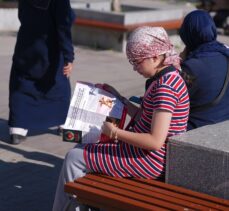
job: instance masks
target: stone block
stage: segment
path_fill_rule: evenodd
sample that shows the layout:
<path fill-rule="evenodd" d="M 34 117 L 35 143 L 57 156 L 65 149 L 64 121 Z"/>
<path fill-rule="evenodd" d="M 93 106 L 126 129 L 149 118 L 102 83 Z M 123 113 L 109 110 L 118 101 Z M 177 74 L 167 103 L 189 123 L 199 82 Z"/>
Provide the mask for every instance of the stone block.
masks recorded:
<path fill-rule="evenodd" d="M 103 49 L 112 50 L 120 52 L 125 52 L 126 40 L 127 33 L 126 33 L 119 31 L 110 30 L 106 29 L 106 30 L 99 28 L 90 27 L 84 26 L 80 26 L 74 25 L 72 29 L 72 35 L 73 43 L 77 45 L 88 46 L 97 49 Z"/>
<path fill-rule="evenodd" d="M 225 199 L 229 199 L 229 128 L 229 121 L 202 127 L 189 131 L 183 135 L 171 137 L 170 141 L 168 143 L 167 152 L 166 175 L 166 183 L 172 184 L 207 194 Z"/>

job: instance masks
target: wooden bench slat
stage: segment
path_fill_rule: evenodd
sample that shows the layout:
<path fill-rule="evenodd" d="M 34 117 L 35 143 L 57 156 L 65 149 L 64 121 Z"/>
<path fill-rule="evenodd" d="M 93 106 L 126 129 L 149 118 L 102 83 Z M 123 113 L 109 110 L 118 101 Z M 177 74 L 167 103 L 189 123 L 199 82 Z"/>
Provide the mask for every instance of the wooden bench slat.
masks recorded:
<path fill-rule="evenodd" d="M 161 191 L 163 190 L 168 191 L 172 191 L 175 195 L 176 193 L 182 196 L 189 196 L 193 199 L 196 198 L 197 200 L 202 199 L 204 203 L 206 201 L 210 203 L 217 204 L 228 207 L 229 205 L 229 200 L 227 200 L 219 198 L 202 193 L 201 193 L 184 188 L 169 184 L 159 181 L 155 180 L 137 179 L 136 178 L 130 179 L 119 178 L 111 177 L 104 175 L 99 175 L 99 178 L 107 178 L 107 177 L 115 181 L 121 182 L 126 184 L 135 185 L 140 187 L 144 187 L 147 189 L 157 188 Z M 87 177 L 93 177 L 93 174 L 89 174 L 91 175 L 87 175 Z"/>
<path fill-rule="evenodd" d="M 206 194 L 200 193 L 180 187 L 154 180 L 138 179 L 131 179 L 117 178 L 104 175 L 91 174 L 87 174 L 86 178 L 89 178 L 104 182 L 105 182 L 105 180 L 103 180 L 108 178 L 110 186 L 111 184 L 115 182 L 119 184 L 122 184 L 122 186 L 131 185 L 129 186 L 137 187 L 151 191 L 160 193 L 165 195 L 172 196 L 175 200 L 175 198 L 195 203 L 213 208 L 222 210 L 227 209 L 229 210 L 229 201 L 211 196 Z"/>
<path fill-rule="evenodd" d="M 87 178 L 82 178 L 77 180 L 77 183 L 87 186 L 100 189 L 101 190 L 109 192 L 107 193 L 112 193 L 117 194 L 121 196 L 130 198 L 136 200 L 141 201 L 144 203 L 148 203 L 148 204 L 160 206 L 166 208 L 171 208 L 177 210 L 183 209 L 184 206 L 188 208 L 195 208 L 196 210 L 197 206 L 200 210 L 200 206 L 189 202 L 187 203 L 182 204 L 181 199 L 179 204 L 179 202 L 175 197 L 173 200 L 173 198 L 169 196 L 156 193 L 155 193 L 149 194 L 148 195 L 141 191 L 139 193 L 139 189 L 134 189 L 136 188 L 132 187 L 132 190 L 128 189 L 128 186 L 122 186 L 117 185 L 113 186 L 105 183 L 107 179 L 106 179 L 101 182 L 100 183 L 97 179 L 96 181 L 90 180 Z M 152 194 L 153 194 L 153 198 L 152 195 Z"/>
<path fill-rule="evenodd" d="M 158 181 L 154 180 L 148 180 L 136 179 L 132 179 L 143 183 L 145 183 L 143 184 L 158 186 L 158 187 L 167 189 L 172 191 L 175 192 L 188 195 L 193 196 L 191 197 L 195 196 L 195 197 L 210 201 L 215 202 L 213 203 L 218 203 L 220 204 L 229 206 L 229 200 L 227 200 L 219 198 L 213 196 L 198 192 L 181 187 Z"/>
<path fill-rule="evenodd" d="M 75 24 L 82 26 L 86 26 L 90 27 L 101 28 L 112 30 L 123 31 L 123 32 L 128 31 L 130 31 L 138 27 L 147 25 L 148 26 L 153 26 L 151 27 L 159 26 L 165 28 L 166 30 L 173 29 L 179 29 L 183 21 L 183 19 L 179 19 L 162 21 L 149 22 L 137 24 L 133 24 L 125 25 L 117 23 L 107 22 L 103 21 L 86 19 L 82 18 L 78 18 L 75 20 Z"/>
<path fill-rule="evenodd" d="M 208 204 L 209 203 L 205 203 L 205 206 L 202 206 L 201 203 L 196 203 L 196 201 L 200 202 L 200 200 L 191 200 L 194 198 L 188 197 L 187 196 L 188 200 L 185 199 L 184 195 L 179 194 L 175 194 L 170 191 L 165 191 L 158 188 L 148 188 L 143 184 L 140 188 L 136 182 L 130 185 L 131 184 L 123 184 L 122 182 L 123 180 L 120 182 L 112 180 L 111 177 L 100 178 L 102 177 L 95 175 L 88 175 L 86 178 L 82 179 L 83 180 L 79 179 L 75 182 L 77 182 L 81 184 L 88 185 L 89 184 L 96 187 L 97 185 L 99 188 L 104 187 L 99 183 L 110 185 L 106 187 L 103 188 L 110 191 L 111 187 L 117 187 L 121 189 L 120 194 L 124 193 L 125 190 L 137 193 L 138 194 L 137 198 L 140 200 L 144 201 L 143 196 L 147 196 L 149 199 L 148 200 L 152 200 L 152 196 L 154 197 L 153 198 L 161 200 L 163 197 L 163 203 L 167 202 L 178 205 L 184 207 L 195 209 L 204 210 Z M 213 206 L 209 206 L 209 208 L 219 208 L 213 204 Z M 169 206 L 167 207 L 170 207 L 170 203 Z"/>
<path fill-rule="evenodd" d="M 87 186 L 78 183 L 70 182 L 72 183 L 67 183 L 65 186 L 65 192 L 79 196 L 80 196 L 79 200 L 79 202 L 81 198 L 85 200 L 82 200 L 87 202 L 92 200 L 97 202 L 100 208 L 102 206 L 99 204 L 103 204 L 108 205 L 105 207 L 111 207 L 111 209 L 115 209 L 120 210 L 120 206 L 124 210 L 136 210 L 136 208 L 139 210 L 156 210 L 160 211 L 169 210 L 159 207 L 160 206 L 155 206 L 143 203 L 128 197 L 121 196 L 117 194 L 110 193 L 106 191 L 100 190 L 100 189 Z"/>

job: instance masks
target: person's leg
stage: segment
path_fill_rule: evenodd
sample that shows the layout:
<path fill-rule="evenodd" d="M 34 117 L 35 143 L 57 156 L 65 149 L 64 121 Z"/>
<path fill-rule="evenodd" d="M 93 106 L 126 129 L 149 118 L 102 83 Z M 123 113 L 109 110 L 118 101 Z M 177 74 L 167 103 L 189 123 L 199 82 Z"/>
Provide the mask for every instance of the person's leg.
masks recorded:
<path fill-rule="evenodd" d="M 61 172 L 60 173 L 59 179 L 57 187 L 53 206 L 53 211 L 77 210 L 76 209 L 78 205 L 75 200 L 76 199 L 72 200 L 73 197 L 69 195 L 64 192 L 64 184 L 70 181 L 74 181 L 76 179 L 80 177 L 83 177 L 88 171 L 86 167 L 86 164 L 83 155 L 84 145 L 80 145 L 75 148 L 70 150 L 67 154 L 64 161 Z M 71 204 L 71 202 L 75 202 L 75 205 Z"/>
<path fill-rule="evenodd" d="M 28 132 L 28 130 L 23 128 L 14 127 L 10 127 L 9 130 L 10 137 L 11 141 L 11 144 L 19 144 L 26 139 L 26 136 Z"/>

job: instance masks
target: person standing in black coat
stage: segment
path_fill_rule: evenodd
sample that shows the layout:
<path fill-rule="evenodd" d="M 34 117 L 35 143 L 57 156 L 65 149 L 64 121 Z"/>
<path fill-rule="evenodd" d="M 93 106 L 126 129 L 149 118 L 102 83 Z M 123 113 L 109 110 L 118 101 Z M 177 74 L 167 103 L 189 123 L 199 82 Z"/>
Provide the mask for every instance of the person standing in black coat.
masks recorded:
<path fill-rule="evenodd" d="M 75 16 L 70 4 L 70 0 L 19 0 L 18 15 L 21 25 L 18 32 L 16 45 L 14 51 L 13 60 L 10 77 L 9 90 L 9 129 L 11 140 L 11 144 L 18 144 L 26 138 L 28 130 L 33 129 L 44 129 L 53 126 L 57 126 L 63 124 L 65 120 L 70 102 L 71 92 L 69 77 L 72 70 L 72 65 L 74 58 L 74 49 L 72 44 L 71 29 Z"/>

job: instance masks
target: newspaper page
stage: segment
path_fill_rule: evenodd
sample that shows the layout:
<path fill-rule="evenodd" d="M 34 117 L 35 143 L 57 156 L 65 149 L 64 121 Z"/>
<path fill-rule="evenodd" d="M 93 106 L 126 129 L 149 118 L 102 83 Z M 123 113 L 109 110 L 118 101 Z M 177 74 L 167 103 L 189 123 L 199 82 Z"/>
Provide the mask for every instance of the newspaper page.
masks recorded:
<path fill-rule="evenodd" d="M 101 133 L 101 128 L 104 121 L 109 117 L 120 120 L 123 114 L 124 106 L 121 101 L 114 96 L 110 93 L 100 88 L 95 87 L 95 85 L 91 83 L 81 82 L 77 82 L 75 88 L 71 101 L 66 120 L 63 129 L 67 129 L 79 131 L 82 131 L 82 138 L 81 143 L 95 143 L 99 141 Z"/>

